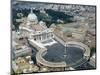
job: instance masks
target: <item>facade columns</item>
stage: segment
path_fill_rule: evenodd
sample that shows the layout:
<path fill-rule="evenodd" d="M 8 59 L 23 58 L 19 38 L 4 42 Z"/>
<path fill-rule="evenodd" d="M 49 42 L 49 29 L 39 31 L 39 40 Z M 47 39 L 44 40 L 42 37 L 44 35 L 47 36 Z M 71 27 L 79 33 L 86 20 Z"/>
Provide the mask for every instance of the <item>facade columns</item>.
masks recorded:
<path fill-rule="evenodd" d="M 43 40 L 43 37 L 41 33 L 41 40 Z"/>
<path fill-rule="evenodd" d="M 41 41 L 49 39 L 53 37 L 51 32 L 49 33 L 45 33 L 37 35 L 36 35 L 33 37 L 37 40 L 35 41 Z"/>
<path fill-rule="evenodd" d="M 36 34 L 36 40 L 38 40 L 38 36 Z"/>

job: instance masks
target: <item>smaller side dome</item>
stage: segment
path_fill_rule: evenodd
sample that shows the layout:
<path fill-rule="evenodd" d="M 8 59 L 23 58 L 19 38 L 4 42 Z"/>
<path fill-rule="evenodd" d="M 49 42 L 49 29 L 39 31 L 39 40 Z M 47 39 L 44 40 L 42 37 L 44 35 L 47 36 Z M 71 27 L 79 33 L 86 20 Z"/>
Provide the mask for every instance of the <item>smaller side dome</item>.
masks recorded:
<path fill-rule="evenodd" d="M 41 26 L 45 29 L 47 29 L 46 23 L 42 21 L 40 21 L 39 24 Z"/>

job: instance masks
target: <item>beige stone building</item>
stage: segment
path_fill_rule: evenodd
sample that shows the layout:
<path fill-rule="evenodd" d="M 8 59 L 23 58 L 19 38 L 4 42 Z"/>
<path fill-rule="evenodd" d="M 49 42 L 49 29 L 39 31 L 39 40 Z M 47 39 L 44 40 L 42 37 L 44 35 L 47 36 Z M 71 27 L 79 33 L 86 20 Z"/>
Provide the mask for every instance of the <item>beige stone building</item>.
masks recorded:
<path fill-rule="evenodd" d="M 36 65 L 29 63 L 33 61 L 28 61 L 28 60 L 22 57 L 18 57 L 16 60 L 12 61 L 12 67 L 15 73 L 27 73 L 38 72 L 39 68 L 39 67 L 36 66 Z"/>
<path fill-rule="evenodd" d="M 81 26 L 77 28 L 64 25 L 58 25 L 54 30 L 54 34 L 62 39 L 62 40 L 67 41 L 79 41 L 83 42 L 85 38 L 87 30 L 88 30 L 88 25 L 81 25 Z"/>

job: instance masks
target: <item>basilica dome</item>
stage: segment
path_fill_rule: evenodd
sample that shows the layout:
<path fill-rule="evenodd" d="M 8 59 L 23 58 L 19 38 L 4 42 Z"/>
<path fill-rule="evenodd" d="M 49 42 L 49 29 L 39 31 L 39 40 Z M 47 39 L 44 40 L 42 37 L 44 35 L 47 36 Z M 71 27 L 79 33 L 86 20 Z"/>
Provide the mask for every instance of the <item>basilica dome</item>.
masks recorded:
<path fill-rule="evenodd" d="M 37 16 L 33 13 L 32 9 L 31 11 L 28 16 L 28 18 L 27 16 L 28 21 L 38 21 Z"/>

